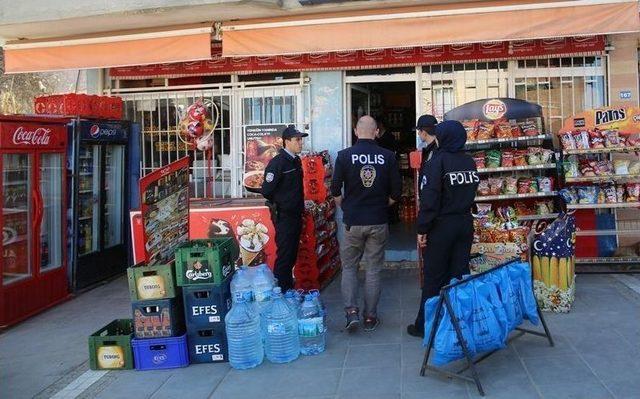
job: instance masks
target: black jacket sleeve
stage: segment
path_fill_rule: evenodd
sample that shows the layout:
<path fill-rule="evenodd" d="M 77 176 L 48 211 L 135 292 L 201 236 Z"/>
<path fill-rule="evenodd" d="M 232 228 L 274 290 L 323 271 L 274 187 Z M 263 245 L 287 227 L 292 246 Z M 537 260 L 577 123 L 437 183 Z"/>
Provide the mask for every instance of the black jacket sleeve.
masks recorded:
<path fill-rule="evenodd" d="M 336 159 L 335 165 L 332 178 L 331 186 L 330 190 L 333 197 L 338 197 L 342 195 L 342 191 L 344 180 L 344 169 L 342 165 L 341 158 L 339 155 Z"/>
<path fill-rule="evenodd" d="M 402 182 L 398 165 L 396 158 L 392 157 L 390 172 L 390 197 L 396 202 L 400 200 L 402 193 Z"/>
<path fill-rule="evenodd" d="M 271 201 L 273 201 L 273 197 L 281 177 L 280 163 L 278 159 L 273 158 L 269 163 L 265 169 L 265 178 L 261 190 L 262 196 Z"/>
<path fill-rule="evenodd" d="M 433 225 L 434 222 L 440 212 L 441 204 L 442 180 L 443 167 L 440 159 L 432 159 L 425 168 L 425 172 L 426 184 L 422 187 L 420 199 L 420 207 L 417 219 L 417 230 L 418 234 L 427 234 Z"/>

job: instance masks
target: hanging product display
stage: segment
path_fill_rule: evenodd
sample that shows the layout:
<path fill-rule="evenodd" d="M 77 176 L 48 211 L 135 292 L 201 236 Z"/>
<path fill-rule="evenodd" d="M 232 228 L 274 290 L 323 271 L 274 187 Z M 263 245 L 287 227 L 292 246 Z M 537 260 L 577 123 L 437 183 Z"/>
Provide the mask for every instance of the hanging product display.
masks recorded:
<path fill-rule="evenodd" d="M 640 149 L 640 107 L 608 107 L 585 111 L 566 120 L 564 126 L 557 134 L 562 147 L 562 176 L 563 188 L 560 192 L 568 210 L 574 210 L 579 231 L 576 246 L 576 264 L 581 265 L 614 265 L 623 266 L 623 270 L 631 269 L 640 259 L 637 243 L 640 232 L 640 160 L 638 153 Z"/>

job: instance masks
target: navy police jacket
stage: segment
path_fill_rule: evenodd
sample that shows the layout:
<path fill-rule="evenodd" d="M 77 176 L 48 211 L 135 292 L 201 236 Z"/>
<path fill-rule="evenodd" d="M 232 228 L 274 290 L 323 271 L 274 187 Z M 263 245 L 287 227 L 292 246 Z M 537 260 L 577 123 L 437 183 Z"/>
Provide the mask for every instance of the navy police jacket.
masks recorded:
<path fill-rule="evenodd" d="M 279 153 L 270 161 L 265 170 L 264 180 L 261 191 L 262 195 L 277 206 L 278 212 L 287 215 L 296 215 L 301 217 L 304 209 L 303 175 L 300 157 L 293 157 L 282 148 Z"/>
<path fill-rule="evenodd" d="M 466 141 L 466 133 L 462 125 L 456 121 L 446 121 L 436 125 L 436 136 L 438 140 L 438 148 L 434 151 L 430 160 L 423 163 L 419 184 L 420 196 L 420 207 L 417 221 L 419 234 L 427 234 L 438 220 L 446 216 L 459 215 L 471 215 L 472 207 L 474 203 L 479 180 L 475 163 L 471 156 L 463 152 Z"/>
<path fill-rule="evenodd" d="M 336 160 L 331 189 L 332 196 L 343 196 L 342 208 L 344 213 L 343 220 L 347 226 L 361 225 L 375 225 L 388 223 L 388 198 L 398 201 L 401 195 L 401 179 L 396 159 L 394 153 L 377 145 L 373 139 L 359 139 L 355 145 L 339 152 Z M 341 193 L 344 185 L 344 195 Z"/>

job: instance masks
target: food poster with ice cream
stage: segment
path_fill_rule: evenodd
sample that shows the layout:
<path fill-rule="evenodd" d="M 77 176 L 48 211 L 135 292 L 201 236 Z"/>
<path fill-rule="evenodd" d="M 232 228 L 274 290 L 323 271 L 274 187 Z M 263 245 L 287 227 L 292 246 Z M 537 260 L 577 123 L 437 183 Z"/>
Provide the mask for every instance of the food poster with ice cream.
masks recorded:
<path fill-rule="evenodd" d="M 274 124 L 270 125 L 250 125 L 245 127 L 244 132 L 245 156 L 243 183 L 244 187 L 249 191 L 259 193 L 264 180 L 264 170 L 271 159 L 276 156 L 283 145 L 282 138 L 282 133 L 287 125 L 283 124 Z"/>
<path fill-rule="evenodd" d="M 190 239 L 202 239 L 218 237 L 232 237 L 238 245 L 240 252 L 240 256 L 236 261 L 236 265 L 243 264 L 253 266 L 265 263 L 273 268 L 276 256 L 275 232 L 268 208 L 264 206 L 254 206 L 250 207 L 234 207 L 190 209 L 189 218 Z M 134 264 L 144 261 L 143 231 L 140 211 L 132 211 L 130 215 L 131 221 L 132 248 Z"/>
<path fill-rule="evenodd" d="M 175 250 L 179 244 L 188 240 L 189 234 L 189 158 L 185 157 L 176 161 L 141 178 L 140 183 L 142 222 L 142 234 L 144 245 L 144 259 L 147 265 L 151 265 L 167 263 L 173 260 Z"/>

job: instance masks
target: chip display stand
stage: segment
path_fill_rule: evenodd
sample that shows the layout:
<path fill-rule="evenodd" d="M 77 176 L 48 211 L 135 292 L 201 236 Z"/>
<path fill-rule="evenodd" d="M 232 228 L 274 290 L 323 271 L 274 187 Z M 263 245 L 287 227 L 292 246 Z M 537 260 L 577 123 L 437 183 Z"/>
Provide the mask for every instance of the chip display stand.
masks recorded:
<path fill-rule="evenodd" d="M 521 260 L 516 258 L 493 268 L 481 273 L 470 276 L 460 281 L 454 282 L 442 288 L 438 297 L 431 326 L 421 370 L 420 375 L 425 376 L 427 370 L 449 377 L 474 382 L 481 396 L 485 395 L 476 366 L 480 362 L 500 349 L 491 350 L 475 356 L 469 347 L 469 343 L 464 334 L 461 325 L 462 316 L 456 313 L 450 299 L 450 292 L 454 289 L 463 286 L 492 273 L 498 273 Z M 438 366 L 429 363 L 436 339 L 436 332 L 446 316 L 455 330 L 455 335 L 464 355 L 461 359 L 466 359 L 467 365 L 458 371 L 450 371 Z M 536 312 L 542 325 L 544 332 L 532 330 L 516 326 L 517 333 L 508 337 L 507 343 L 526 334 L 530 334 L 546 338 L 553 348 L 554 343 L 540 308 L 536 306 Z M 466 370 L 470 370 L 471 375 L 463 374 Z"/>
<path fill-rule="evenodd" d="M 562 129 L 557 133 L 562 149 L 562 178 L 563 188 L 560 193 L 567 210 L 575 212 L 577 228 L 575 263 L 579 272 L 626 271 L 638 271 L 637 266 L 640 262 L 640 246 L 638 242 L 640 235 L 640 107 L 607 107 L 585 111 L 566 120 Z"/>

